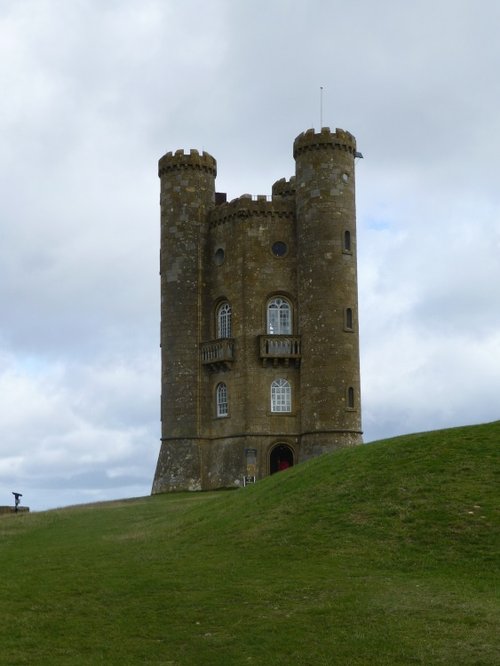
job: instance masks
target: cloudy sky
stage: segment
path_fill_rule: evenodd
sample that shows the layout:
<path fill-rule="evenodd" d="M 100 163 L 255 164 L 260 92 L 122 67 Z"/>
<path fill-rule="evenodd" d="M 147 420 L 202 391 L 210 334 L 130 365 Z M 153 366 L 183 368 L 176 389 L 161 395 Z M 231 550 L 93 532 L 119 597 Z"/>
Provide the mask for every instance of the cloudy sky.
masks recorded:
<path fill-rule="evenodd" d="M 364 441 L 410 432 L 500 419 L 500 189 L 498 180 L 500 153 L 500 3 L 496 0 L 81 0 L 0 0 L 0 504 L 11 504 L 13 490 L 23 491 L 25 503 L 37 510 L 75 503 L 149 494 L 159 448 L 159 185 L 156 160 L 168 150 L 192 147 L 209 151 L 218 161 L 217 189 L 232 198 L 244 193 L 269 194 L 273 181 L 293 174 L 292 142 L 303 129 L 320 126 L 319 91 L 323 85 L 323 125 L 351 130 L 364 157 L 357 165 L 357 188 Z"/>

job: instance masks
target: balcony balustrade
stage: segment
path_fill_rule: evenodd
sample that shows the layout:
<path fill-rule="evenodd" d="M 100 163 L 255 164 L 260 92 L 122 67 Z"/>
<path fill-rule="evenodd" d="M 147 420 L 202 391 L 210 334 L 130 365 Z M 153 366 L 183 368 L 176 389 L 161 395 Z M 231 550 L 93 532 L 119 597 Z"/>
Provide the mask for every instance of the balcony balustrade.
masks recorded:
<path fill-rule="evenodd" d="M 300 336 L 281 335 L 260 335 L 259 340 L 260 357 L 264 367 L 270 362 L 275 366 L 281 363 L 287 366 L 292 362 L 298 367 L 300 365 L 301 353 L 301 340 Z M 225 338 L 202 343 L 201 348 L 201 361 L 203 365 L 207 365 L 213 370 L 225 370 L 230 368 L 235 356 L 235 351 L 234 339 L 230 338 Z"/>
<path fill-rule="evenodd" d="M 234 359 L 234 340 L 231 338 L 224 338 L 207 342 L 201 344 L 201 361 L 203 365 L 208 365 L 213 369 L 225 369 L 229 368 Z"/>
<path fill-rule="evenodd" d="M 260 338 L 260 356 L 264 366 L 271 360 L 276 367 L 281 360 L 285 366 L 289 365 L 290 361 L 294 362 L 296 366 L 300 366 L 301 352 L 301 340 L 300 336 L 279 335 L 262 335 Z"/>

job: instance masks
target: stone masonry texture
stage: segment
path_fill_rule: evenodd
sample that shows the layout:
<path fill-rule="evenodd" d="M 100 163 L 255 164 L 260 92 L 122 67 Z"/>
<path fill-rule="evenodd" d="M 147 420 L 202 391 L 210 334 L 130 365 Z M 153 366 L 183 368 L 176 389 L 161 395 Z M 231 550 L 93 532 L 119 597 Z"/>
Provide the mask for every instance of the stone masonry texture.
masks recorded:
<path fill-rule="evenodd" d="M 271 197 L 244 195 L 230 202 L 215 192 L 216 162 L 212 156 L 197 151 L 168 153 L 159 160 L 161 219 L 160 273 L 161 277 L 161 405 L 162 441 L 152 492 L 232 488 L 260 479 L 283 468 L 336 449 L 362 443 L 361 425 L 354 160 L 357 154 L 355 138 L 348 132 L 323 128 L 318 134 L 309 129 L 294 140 L 295 176 L 274 182 Z M 278 328 L 271 321 L 273 307 L 284 308 Z M 284 407 L 273 391 L 277 383 L 286 396 Z M 224 329 L 221 312 L 230 312 L 230 329 Z"/>

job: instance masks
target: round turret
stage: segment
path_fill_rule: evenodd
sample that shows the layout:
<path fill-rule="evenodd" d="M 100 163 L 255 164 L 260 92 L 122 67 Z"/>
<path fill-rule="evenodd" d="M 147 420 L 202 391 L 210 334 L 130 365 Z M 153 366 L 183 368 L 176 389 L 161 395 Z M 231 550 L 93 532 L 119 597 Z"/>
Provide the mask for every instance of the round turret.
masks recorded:
<path fill-rule="evenodd" d="M 346 131 L 337 128 L 335 132 L 331 132 L 330 128 L 324 126 L 319 133 L 315 133 L 314 129 L 310 129 L 302 133 L 295 139 L 293 150 L 295 160 L 302 154 L 308 151 L 313 151 L 325 149 L 335 149 L 348 152 L 354 157 L 356 154 L 356 141 L 353 135 Z"/>
<path fill-rule="evenodd" d="M 359 442 L 361 438 L 359 355 L 357 304 L 355 193 L 354 159 L 356 155 L 356 141 L 350 133 L 338 129 L 334 132 L 324 127 L 319 134 L 310 129 L 298 136 L 294 143 L 294 154 L 296 162 L 296 204 L 298 251 L 297 266 L 298 304 L 300 331 L 302 335 L 301 396 L 301 421 L 303 450 L 306 457 L 340 446 Z"/>
<path fill-rule="evenodd" d="M 159 161 L 161 220 L 160 270 L 161 278 L 162 408 L 162 446 L 155 478 L 155 492 L 167 488 L 198 489 L 201 482 L 200 462 L 195 443 L 200 431 L 200 391 L 202 371 L 199 348 L 206 335 L 199 313 L 199 304 L 203 297 L 203 288 L 206 281 L 208 221 L 208 215 L 215 205 L 216 160 L 206 152 L 176 150 L 166 154 Z M 177 441 L 177 450 L 169 447 L 168 442 Z"/>
<path fill-rule="evenodd" d="M 204 151 L 200 154 L 198 150 L 192 148 L 188 154 L 184 150 L 180 149 L 174 152 L 170 151 L 165 154 L 159 161 L 158 169 L 160 178 L 169 171 L 176 170 L 193 169 L 203 171 L 215 178 L 217 174 L 216 161 L 212 156 Z"/>

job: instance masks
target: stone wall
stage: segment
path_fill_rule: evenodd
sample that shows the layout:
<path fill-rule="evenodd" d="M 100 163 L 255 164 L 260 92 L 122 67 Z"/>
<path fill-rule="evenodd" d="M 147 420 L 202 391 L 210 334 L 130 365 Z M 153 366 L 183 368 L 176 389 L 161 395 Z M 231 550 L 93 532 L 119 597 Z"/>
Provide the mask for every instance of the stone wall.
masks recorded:
<path fill-rule="evenodd" d="M 160 160 L 161 196 L 161 253 L 162 443 L 152 492 L 238 487 L 250 468 L 258 480 L 273 471 L 272 450 L 284 445 L 293 464 L 334 449 L 361 443 L 361 427 L 356 257 L 355 178 L 356 139 L 347 132 L 325 128 L 320 132 L 306 131 L 295 140 L 296 175 L 276 182 L 272 188 L 272 197 L 244 195 L 228 203 L 222 194 L 215 196 L 216 162 L 208 153 L 168 153 Z M 270 336 L 266 326 L 268 301 L 277 297 L 285 299 L 291 306 L 292 327 L 286 335 Z M 286 380 L 291 388 L 291 410 L 277 413 L 271 410 L 271 383 L 276 380 Z M 221 303 L 231 304 L 232 328 L 229 339 L 221 340 L 217 328 L 217 309 Z M 227 414 L 217 414 L 217 389 L 223 383 L 227 394 Z"/>
<path fill-rule="evenodd" d="M 16 513 L 15 507 L 13 506 L 0 506 L 0 514 L 7 514 Z M 17 509 L 17 513 L 24 512 L 29 512 L 31 508 L 24 506 L 18 506 Z"/>

